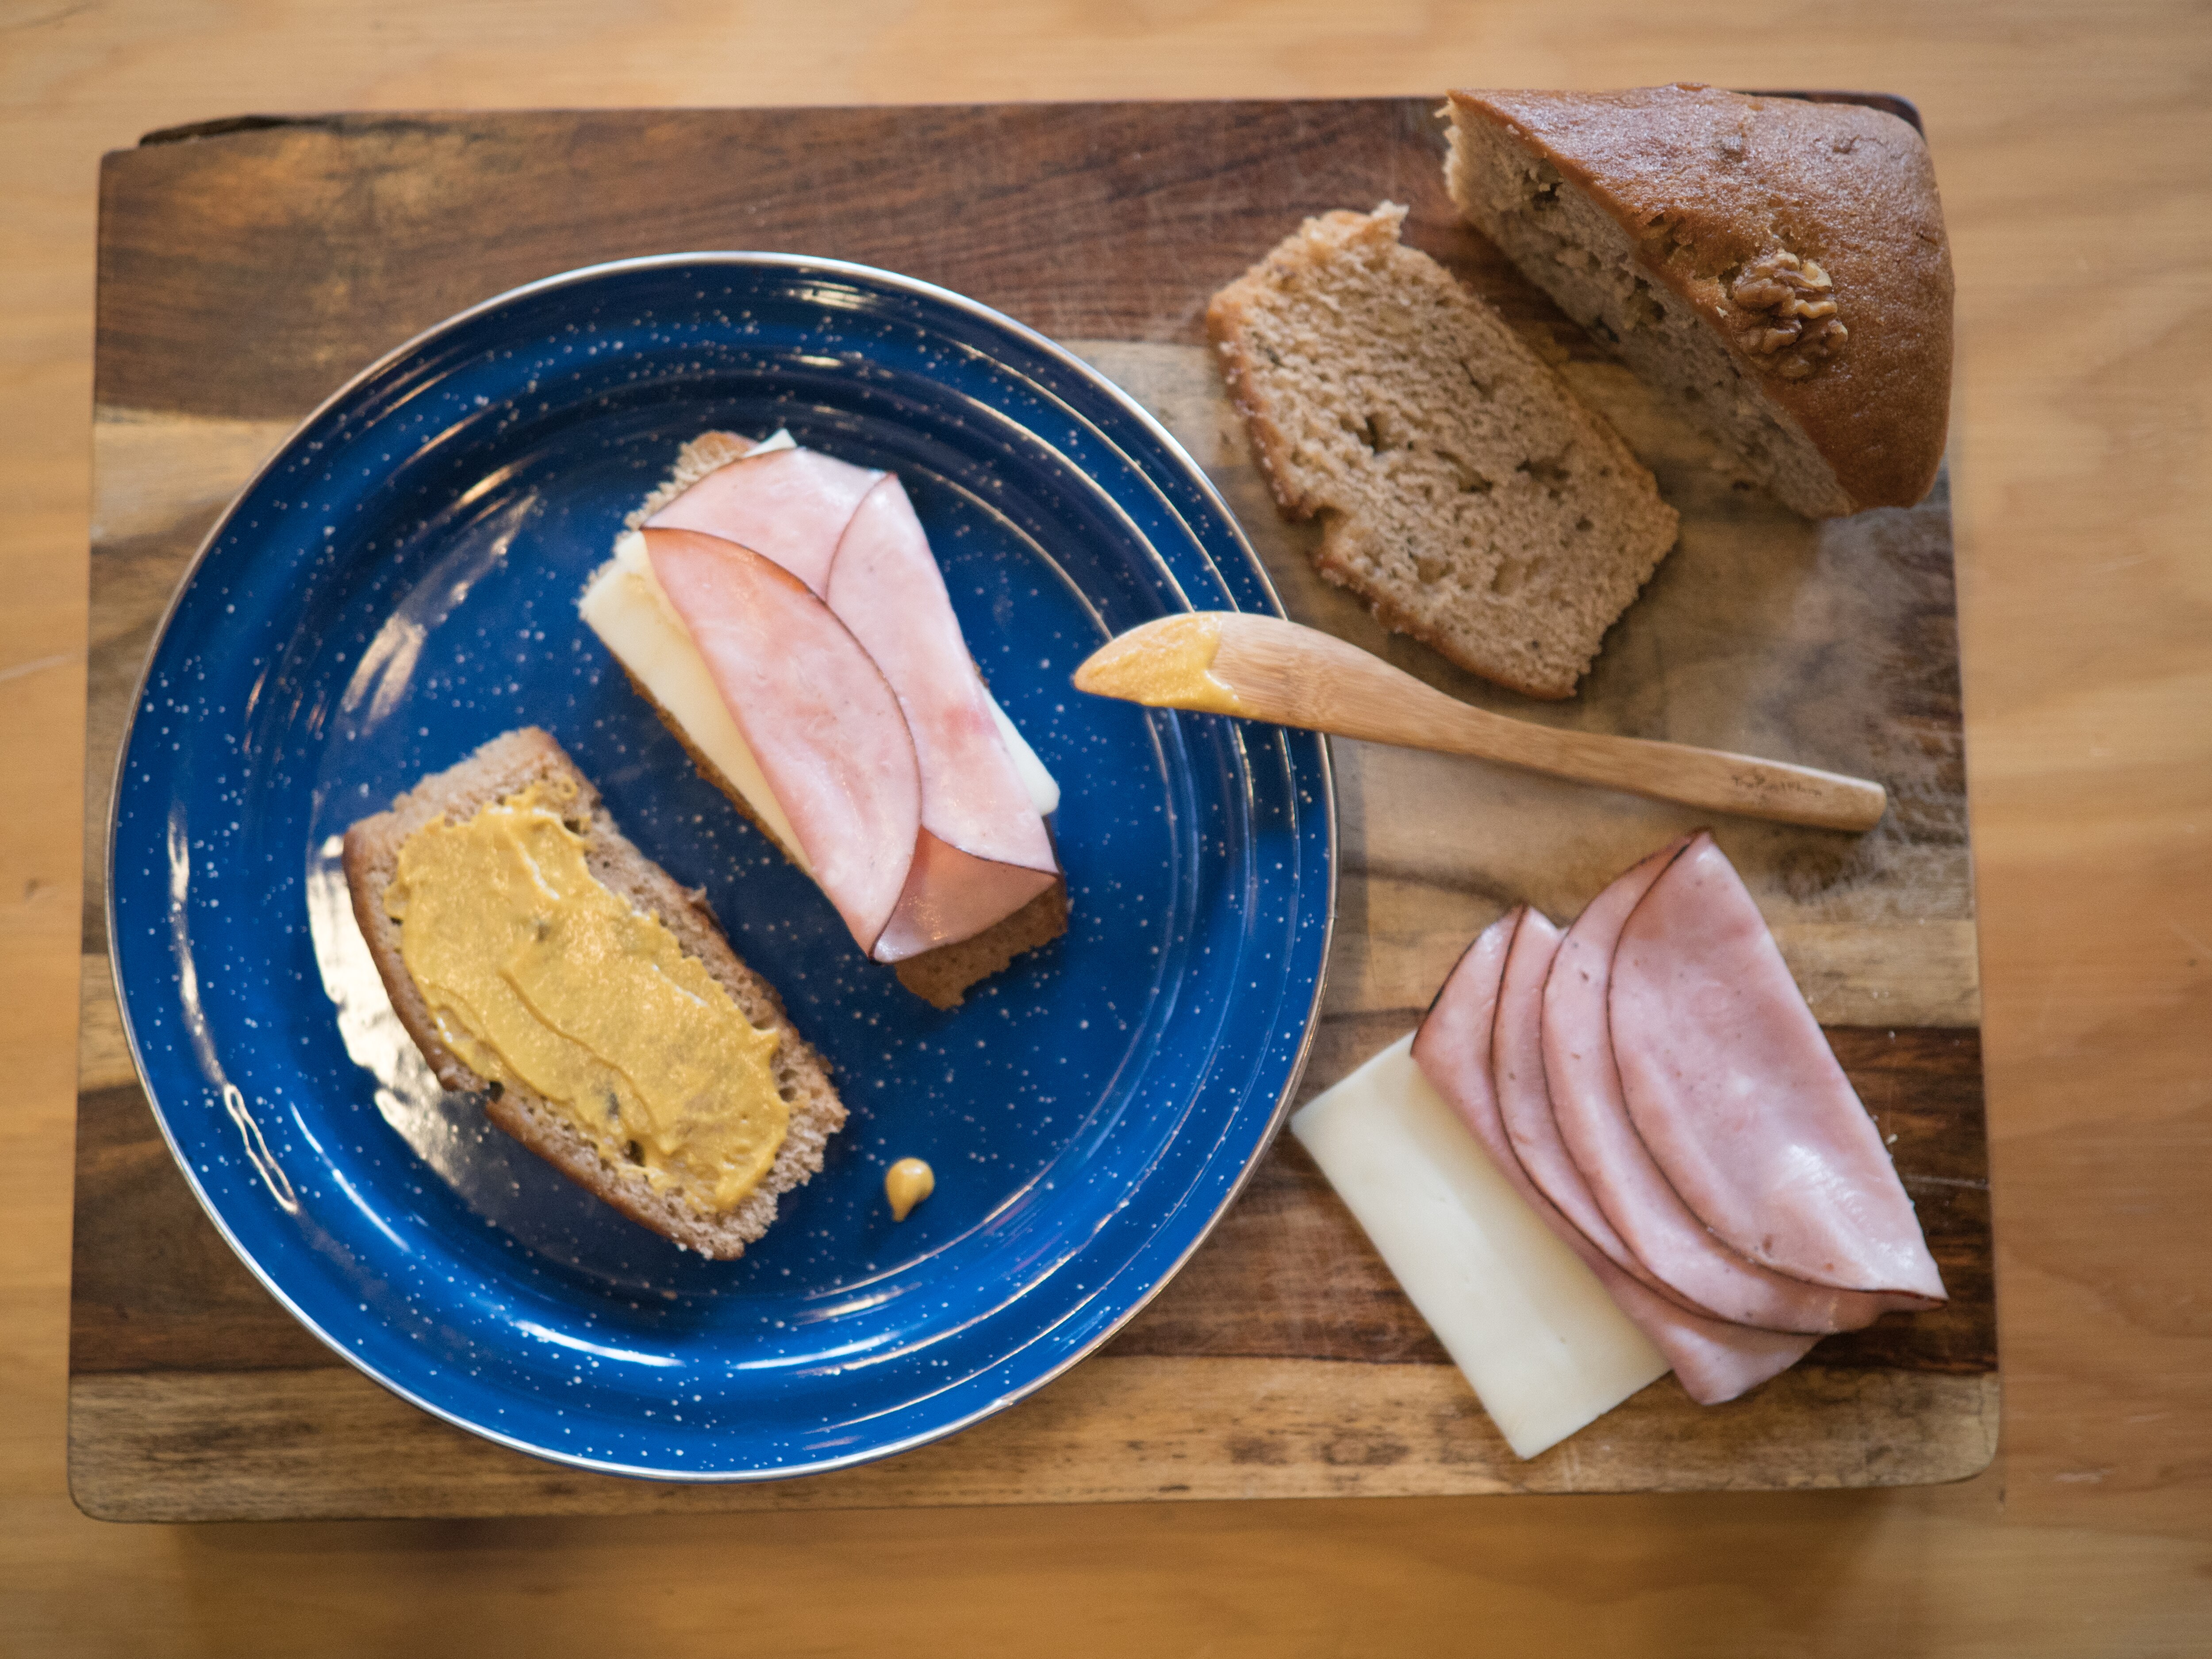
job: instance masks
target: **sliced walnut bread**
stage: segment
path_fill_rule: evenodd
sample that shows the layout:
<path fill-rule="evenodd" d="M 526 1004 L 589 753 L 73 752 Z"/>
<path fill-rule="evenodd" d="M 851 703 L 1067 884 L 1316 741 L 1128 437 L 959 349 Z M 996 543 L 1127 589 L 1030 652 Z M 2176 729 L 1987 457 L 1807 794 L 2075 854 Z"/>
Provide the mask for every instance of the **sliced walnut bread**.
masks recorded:
<path fill-rule="evenodd" d="M 1567 698 L 1597 653 L 1605 632 L 1632 600 L 1674 541 L 1678 518 L 1610 425 L 1581 403 L 1492 309 L 1433 260 L 1398 240 L 1405 209 L 1385 204 L 1370 216 L 1340 210 L 1310 220 L 1210 303 L 1207 326 L 1260 462 L 1286 514 L 1322 518 L 1321 574 L 1364 596 L 1385 625 L 1422 640 L 1462 666 L 1537 698 Z"/>
<path fill-rule="evenodd" d="M 1680 85 L 1608 93 L 1454 91 L 1447 183 L 1462 213 L 1575 319 L 1608 345 L 1685 419 L 1707 434 L 1788 507 L 1813 518 L 1917 502 L 1932 485 L 1945 445 L 1951 373 L 1953 280 L 1944 221 L 1925 144 L 1907 122 L 1869 107 Z"/>
<path fill-rule="evenodd" d="M 738 1257 L 776 1218 L 777 1197 L 821 1170 L 827 1139 L 847 1117 L 823 1060 L 793 1028 L 775 989 L 734 954 L 699 892 L 683 889 L 623 836 L 606 813 L 595 788 L 548 732 L 529 726 L 495 738 L 461 763 L 421 782 L 386 811 L 356 823 L 345 836 L 343 861 L 356 916 L 399 1019 L 441 1083 L 449 1090 L 482 1094 L 489 1121 L 631 1219 L 712 1259 Z M 675 1189 L 657 1193 L 640 1166 L 610 1160 L 548 1101 L 514 1080 L 490 1083 L 467 1066 L 438 1038 L 435 1018 L 408 972 L 400 948 L 402 923 L 386 914 L 386 894 L 396 874 L 400 848 L 413 832 L 441 818 L 462 823 L 484 806 L 550 778 L 568 778 L 577 788 L 570 826 L 586 839 L 586 861 L 594 878 L 641 911 L 655 916 L 727 992 L 749 1022 L 780 1038 L 771 1070 L 790 1115 L 787 1136 L 766 1176 L 733 1208 L 720 1214 L 689 1203 Z"/>

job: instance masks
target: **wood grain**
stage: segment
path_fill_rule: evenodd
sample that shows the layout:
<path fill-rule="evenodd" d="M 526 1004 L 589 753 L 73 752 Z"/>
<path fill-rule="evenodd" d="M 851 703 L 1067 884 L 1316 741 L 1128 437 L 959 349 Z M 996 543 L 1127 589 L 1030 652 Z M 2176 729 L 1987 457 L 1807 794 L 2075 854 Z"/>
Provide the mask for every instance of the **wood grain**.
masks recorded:
<path fill-rule="evenodd" d="M 1386 650 L 1410 674 L 1527 718 L 1543 740 L 1684 736 L 1876 771 L 1897 788 L 1897 808 L 1868 836 L 1740 823 L 1721 827 L 1883 1127 L 1955 1294 L 1948 1307 L 1825 1342 L 1797 1378 L 1741 1407 L 1691 1413 L 1670 1381 L 1608 1418 L 1603 1443 L 1521 1468 L 1500 1447 L 1431 1334 L 1313 1166 L 1287 1142 L 1270 1156 L 1255 1193 L 1108 1355 L 1146 1386 L 1128 1396 L 1061 1389 L 1062 1410 L 1098 1416 L 983 1472 L 966 1462 L 1018 1428 L 967 1435 L 918 1474 L 838 1479 L 818 1500 L 723 1488 L 685 1498 L 692 1508 L 902 1501 L 1066 1502 L 1157 1493 L 1156 1443 L 1171 1438 L 1179 1491 L 1194 1495 L 1764 1487 L 1956 1479 L 1982 1467 L 1994 1444 L 1996 1344 L 1986 1165 L 1971 981 L 1937 982 L 1929 1018 L 1924 972 L 1893 973 L 1886 943 L 1916 937 L 1931 911 L 1971 938 L 1948 501 L 1814 526 L 1723 481 L 1703 442 L 1677 426 L 1465 230 L 1441 227 L 1441 138 L 1424 100 L 1361 103 L 312 120 L 164 137 L 104 163 L 91 744 L 106 737 L 227 461 L 234 472 L 269 411 L 380 348 L 359 319 L 466 303 L 465 291 L 628 251 L 645 178 L 714 246 L 744 237 L 907 264 L 1071 330 L 1077 348 L 1158 413 L 1233 502 L 1291 612 Z M 1276 515 L 1206 350 L 1185 337 L 1207 293 L 1358 165 L 1371 166 L 1431 220 L 1427 235 L 1568 370 L 1652 465 L 1685 517 L 1681 541 L 1571 705 L 1542 707 L 1485 686 L 1376 625 L 1314 575 L 1304 531 Z M 244 1421 L 297 1422 L 305 1373 L 342 1364 L 264 1294 L 199 1216 L 119 1055 L 107 990 L 88 969 L 73 1278 L 73 1461 L 106 1516 L 426 1513 L 392 1467 L 417 1441 L 360 1454 L 378 1480 L 339 1474 L 326 1434 L 252 1430 L 262 1498 L 231 1455 Z M 1572 909 L 1683 821 L 1680 809 L 1432 754 L 1395 766 L 1342 744 L 1343 906 L 1328 1009 L 1303 1093 L 1322 1088 L 1408 1027 L 1482 915 L 1436 900 L 1467 891 Z M 1255 1487 L 1243 1454 L 1263 1419 L 1227 1380 L 1259 1365 L 1310 1380 L 1353 1431 L 1392 1441 L 1409 1389 L 1431 1390 L 1426 1417 L 1468 1419 L 1422 1451 L 1392 1455 L 1393 1483 L 1346 1486 L 1323 1458 L 1283 1455 Z M 520 1486 L 498 1450 L 434 1462 L 450 1512 L 493 1513 Z M 1390 939 L 1405 963 L 1390 980 L 1358 972 L 1375 938 L 1368 888 L 1393 882 L 1413 923 Z M 981 191 L 1006 241 L 981 264 L 947 207 Z M 1022 179 L 1060 179 L 1058 247 L 1043 249 Z M 915 181 L 872 214 L 854 191 L 898 155 Z M 1203 173 L 1126 171 L 1129 154 L 1210 158 Z M 112 756 L 88 748 L 88 811 L 101 817 Z M 104 946 L 97 864 L 85 886 L 85 951 Z M 1380 826 L 1431 842 L 1425 859 L 1393 862 Z M 464 217 L 493 253 L 472 266 L 447 239 Z M 642 1500 L 602 1480 L 574 1501 L 623 1510 Z M 604 210 L 550 205 L 547 156 L 562 157 L 562 189 Z M 362 193 L 407 204 L 361 219 Z M 133 1406 L 159 1424 L 148 1436 L 123 1427 Z M 1094 267 L 1073 280 L 1060 252 L 1072 247 Z M 1894 1024 L 1846 1024 L 1844 1003 Z"/>
<path fill-rule="evenodd" d="M 2212 1623 L 2212 1366 L 2201 1288 L 2212 1263 L 2201 1175 L 2212 1148 L 2212 731 L 2207 729 L 2212 352 L 2203 273 L 2212 270 L 2212 40 L 2194 3 L 1875 5 L 1746 16 L 1741 6 L 1499 3 L 1371 13 L 1242 0 L 1190 8 L 873 3 L 758 9 L 683 0 L 616 9 L 565 0 L 524 8 L 115 0 L 7 11 L 0 159 L 10 240 L 0 277 L 0 770 L 27 780 L 0 839 L 0 1058 L 14 1086 L 0 1126 L 0 1291 L 11 1410 L 0 1423 L 0 1645 L 27 1652 L 255 1654 L 634 1646 L 684 1655 L 750 1644 L 827 1653 L 878 1642 L 892 1620 L 915 1652 L 1033 1653 L 1040 1629 L 1065 1653 L 1611 1652 L 1664 1654 L 2197 1655 Z M 1431 90 L 1443 83 L 1632 85 L 1688 74 L 1729 83 L 1899 86 L 1926 111 L 1958 253 L 1962 331 L 1956 428 L 1968 720 L 1984 974 L 1953 920 L 1922 928 L 1923 975 L 1984 1001 L 2007 1366 L 2002 1467 L 1965 1486 L 1877 1492 L 1167 1505 L 196 1528 L 98 1526 L 71 1510 L 62 1473 L 78 860 L 95 155 L 155 127 L 238 110 L 1313 94 Z M 1377 875 L 1364 896 L 1370 948 L 1343 971 L 1402 1001 L 1429 966 L 1413 917 L 1445 905 L 1471 923 L 1486 898 Z M 1417 864 L 1424 849 L 1376 831 L 1394 861 Z"/>
<path fill-rule="evenodd" d="M 103 170 L 99 404 L 227 418 L 295 416 L 396 343 L 490 294 L 592 260 L 708 247 L 804 252 L 884 266 L 966 293 L 1053 336 L 1198 343 L 1205 300 L 1304 215 L 1375 197 L 1413 203 L 1407 240 L 1458 262 L 1502 271 L 1504 263 L 1462 228 L 1440 181 L 1441 143 L 1425 106 L 1412 99 L 1376 106 L 1267 101 L 1192 106 L 1169 132 L 1140 105 L 978 106 L 923 109 L 315 117 L 205 137 L 182 131 L 111 157 Z M 1225 199 L 1219 181 L 1261 173 L 1271 181 L 1265 198 Z M 208 356 L 207 341 L 250 338 L 253 352 Z"/>
<path fill-rule="evenodd" d="M 228 1373 L 338 1366 L 343 1364 L 270 1297 L 210 1227 L 180 1178 L 134 1077 L 86 1089 L 79 1097 L 79 1204 L 72 1277 L 71 1373 L 75 1376 L 173 1371 Z M 1109 1346 L 1115 1355 L 1200 1360 L 1256 1358 L 1448 1366 L 1443 1350 L 1302 1148 L 1286 1137 L 1269 1152 L 1243 1196 L 1178 1278 Z M 1980 1141 L 1954 1132 L 1979 1106 L 1980 1046 L 1971 1030 L 1830 1028 L 1838 1054 L 1896 1154 L 1954 1302 L 1933 1315 L 1890 1315 L 1869 1329 L 1825 1339 L 1813 1358 L 1826 1368 L 1984 1376 L 1996 1369 L 1986 1166 Z M 1409 1014 L 1327 1020 L 1303 1099 L 1407 1028 Z M 96 982 L 87 1030 L 99 1032 L 106 987 Z M 97 1036 L 85 1046 L 88 1074 L 102 1060 Z M 88 979 L 105 966 L 88 957 Z"/>
<path fill-rule="evenodd" d="M 71 1389 L 72 1494 L 93 1516 L 125 1520 L 276 1519 L 343 1514 L 390 1516 L 793 1512 L 899 1506 L 1031 1504 L 1042 1490 L 1070 1503 L 1662 1491 L 1747 1491 L 1924 1483 L 1931 1467 L 1962 1475 L 1984 1467 L 1995 1450 L 1999 1390 L 1995 1376 L 1798 1369 L 1745 1405 L 1725 1442 L 1710 1433 L 1709 1415 L 1665 1378 L 1640 1395 L 1634 1432 L 1586 1434 L 1524 1463 L 1513 1457 L 1453 1366 L 1219 1358 L 1202 1366 L 1161 1358 L 1099 1356 L 1010 1412 L 936 1445 L 848 1472 L 749 1486 L 687 1486 L 595 1476 L 507 1452 L 431 1418 L 349 1370 L 277 1370 L 252 1377 L 131 1373 L 81 1379 Z M 1656 1440 L 1671 1451 L 1656 1486 L 1648 1448 Z M 149 1466 L 167 1478 L 149 1487 Z"/>

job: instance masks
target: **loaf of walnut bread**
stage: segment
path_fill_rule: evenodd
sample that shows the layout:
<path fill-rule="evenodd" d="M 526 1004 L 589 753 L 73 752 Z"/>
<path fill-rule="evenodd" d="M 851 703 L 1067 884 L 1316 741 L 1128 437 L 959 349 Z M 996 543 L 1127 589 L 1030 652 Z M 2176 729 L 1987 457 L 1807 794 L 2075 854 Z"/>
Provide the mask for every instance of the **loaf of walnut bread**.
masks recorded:
<path fill-rule="evenodd" d="M 1206 322 L 1231 394 L 1280 507 L 1292 517 L 1320 516 L 1324 532 L 1316 562 L 1323 576 L 1364 596 L 1386 626 L 1420 639 L 1460 665 L 1536 698 L 1571 696 L 1611 627 L 1674 542 L 1678 518 L 1610 425 L 1580 402 L 1492 308 L 1428 256 L 1399 241 L 1405 208 L 1386 204 L 1370 215 L 1339 210 L 1310 221 L 1211 301 Z"/>
<path fill-rule="evenodd" d="M 1607 93 L 1456 91 L 1450 94 L 1447 185 L 1462 213 L 1559 304 L 1784 504 L 1811 518 L 1917 502 L 1933 484 L 1945 446 L 1951 374 L 1953 282 L 1947 233 L 1926 146 L 1909 123 L 1866 106 L 1749 95 L 1688 84 Z"/>
<path fill-rule="evenodd" d="M 821 1171 L 827 1139 L 842 1127 L 847 1115 L 822 1058 L 793 1026 L 774 988 L 734 954 L 700 892 L 684 889 L 623 836 L 606 812 L 596 790 L 550 733 L 526 726 L 491 739 L 461 763 L 421 782 L 391 807 L 350 827 L 343 842 L 343 859 L 355 915 L 403 1026 L 446 1089 L 483 1095 L 489 1120 L 632 1220 L 709 1258 L 733 1259 L 764 1233 L 777 1214 L 777 1197 Z M 566 778 L 576 786 L 571 826 L 586 840 L 586 863 L 597 880 L 667 927 L 683 951 L 702 965 L 755 1027 L 779 1036 L 770 1071 L 790 1113 L 786 1138 L 765 1177 L 731 1210 L 718 1214 L 692 1205 L 672 1188 L 657 1192 L 641 1167 L 609 1160 L 548 1101 L 513 1079 L 495 1085 L 471 1071 L 439 1037 L 436 1019 L 410 975 L 399 945 L 403 923 L 387 913 L 385 896 L 396 873 L 400 848 L 415 831 L 438 819 L 463 823 L 481 808 L 547 778 Z"/>

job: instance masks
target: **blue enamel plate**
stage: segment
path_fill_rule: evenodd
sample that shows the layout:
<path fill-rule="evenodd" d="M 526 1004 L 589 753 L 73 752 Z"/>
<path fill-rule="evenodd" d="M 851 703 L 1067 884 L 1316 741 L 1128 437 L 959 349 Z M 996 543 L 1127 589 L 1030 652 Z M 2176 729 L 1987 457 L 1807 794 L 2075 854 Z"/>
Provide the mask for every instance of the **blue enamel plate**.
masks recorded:
<path fill-rule="evenodd" d="M 915 1447 L 1019 1400 L 1098 1346 L 1171 1277 L 1224 1209 L 1275 1131 L 1303 1060 L 1320 993 L 1334 890 L 1333 801 L 1321 739 L 1208 716 L 1161 714 L 1074 693 L 1072 669 L 1109 635 L 1169 611 L 1279 607 L 1221 498 L 1156 421 L 1077 358 L 993 311 L 922 283 L 826 259 L 695 253 L 592 267 L 520 289 L 448 321 L 370 368 L 307 421 L 241 495 L 204 550 L 159 635 L 122 756 L 111 840 L 110 932 L 125 1022 L 155 1109 L 188 1180 L 245 1262 L 302 1322 L 368 1375 L 430 1412 L 507 1445 L 594 1470 L 679 1479 L 750 1479 L 823 1471 Z M 803 444 L 902 475 L 940 558 L 969 644 L 997 696 L 1061 784 L 1055 830 L 1073 906 L 1069 933 L 938 1012 L 863 957 L 828 902 L 702 778 L 575 612 L 585 580 L 686 439 L 712 428 L 764 435 L 784 426 Z M 739 953 L 780 988 L 798 1029 L 831 1060 L 851 1121 L 766 1237 L 737 1262 L 708 1262 L 626 1221 L 488 1126 L 474 1098 L 442 1093 L 396 1023 L 351 918 L 336 850 L 346 827 L 497 733 L 529 723 L 553 732 L 646 854 L 707 895 Z M 934 1166 L 935 1195 L 895 1224 L 881 1192 L 886 1166 L 906 1156 Z"/>

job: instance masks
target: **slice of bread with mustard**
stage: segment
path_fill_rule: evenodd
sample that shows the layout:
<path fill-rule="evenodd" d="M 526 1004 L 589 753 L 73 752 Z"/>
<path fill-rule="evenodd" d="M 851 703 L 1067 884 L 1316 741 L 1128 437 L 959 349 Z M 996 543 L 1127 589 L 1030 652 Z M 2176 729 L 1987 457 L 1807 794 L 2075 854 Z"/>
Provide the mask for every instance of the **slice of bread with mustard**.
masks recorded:
<path fill-rule="evenodd" d="M 775 1221 L 778 1198 L 821 1170 L 826 1142 L 847 1116 L 823 1061 L 793 1026 L 775 989 L 735 955 L 699 892 L 684 889 L 619 832 L 592 785 L 550 734 L 527 726 L 500 736 L 347 831 L 343 860 L 356 915 L 401 1022 L 446 1088 L 483 1095 L 489 1121 L 633 1220 L 708 1258 L 736 1258 Z"/>

